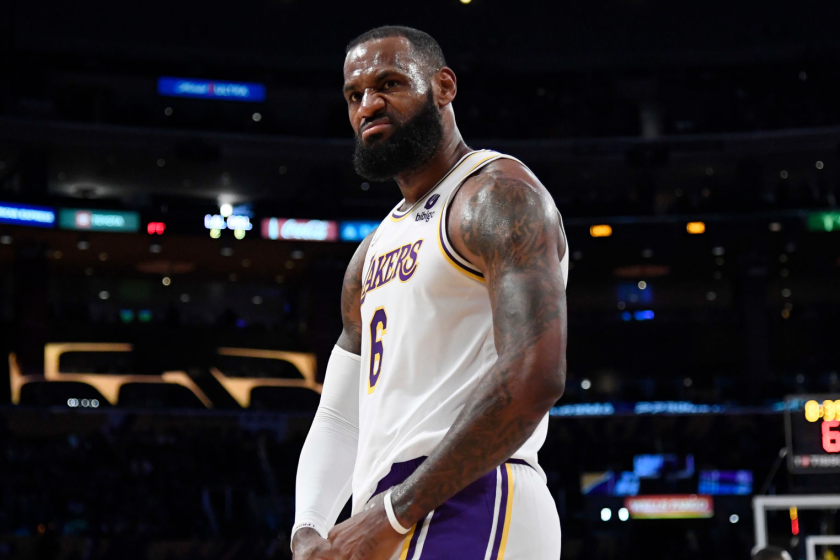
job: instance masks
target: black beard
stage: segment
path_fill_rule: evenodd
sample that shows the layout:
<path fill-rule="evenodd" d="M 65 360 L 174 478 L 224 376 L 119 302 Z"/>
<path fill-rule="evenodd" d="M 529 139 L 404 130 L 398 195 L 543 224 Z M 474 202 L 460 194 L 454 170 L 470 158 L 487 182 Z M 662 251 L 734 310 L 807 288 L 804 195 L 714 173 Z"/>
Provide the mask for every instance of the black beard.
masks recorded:
<path fill-rule="evenodd" d="M 417 169 L 427 162 L 439 151 L 444 135 L 442 118 L 430 90 L 426 102 L 417 114 L 401 125 L 392 122 L 392 126 L 398 127 L 389 138 L 374 141 L 367 146 L 357 134 L 353 160 L 355 171 L 364 178 L 371 181 L 380 182 L 391 180 L 401 173 Z"/>

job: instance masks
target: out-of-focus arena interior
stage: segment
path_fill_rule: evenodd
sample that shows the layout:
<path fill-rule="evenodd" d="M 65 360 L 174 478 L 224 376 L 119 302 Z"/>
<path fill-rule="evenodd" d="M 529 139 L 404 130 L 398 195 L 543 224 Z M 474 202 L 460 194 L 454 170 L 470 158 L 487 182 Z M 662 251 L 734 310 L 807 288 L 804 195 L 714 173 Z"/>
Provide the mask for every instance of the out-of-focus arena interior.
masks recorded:
<path fill-rule="evenodd" d="M 548 438 L 539 456 L 562 521 L 564 560 L 746 560 L 762 546 L 781 546 L 795 559 L 836 559 L 840 552 L 840 76 L 840 8 L 837 3 L 620 0 L 597 3 L 508 3 L 497 0 L 347 3 L 262 0 L 215 5 L 195 1 L 126 3 L 13 0 L 0 4 L 0 559 L 78 560 L 289 559 L 298 455 L 316 409 L 328 356 L 341 330 L 340 295 L 343 272 L 359 243 L 402 197 L 394 184 L 365 182 L 352 169 L 353 136 L 341 90 L 345 44 L 376 24 L 404 24 L 427 31 L 439 41 L 458 79 L 457 122 L 469 146 L 509 152 L 527 164 L 547 187 L 563 215 L 570 248 L 568 378 L 564 395 L 551 412 Z"/>

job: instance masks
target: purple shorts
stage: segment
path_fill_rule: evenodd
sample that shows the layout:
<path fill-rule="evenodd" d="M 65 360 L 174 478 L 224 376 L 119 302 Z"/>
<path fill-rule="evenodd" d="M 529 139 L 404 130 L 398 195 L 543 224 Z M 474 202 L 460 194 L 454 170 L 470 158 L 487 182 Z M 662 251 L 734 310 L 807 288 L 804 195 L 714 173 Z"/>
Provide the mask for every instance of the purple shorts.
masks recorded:
<path fill-rule="evenodd" d="M 395 559 L 406 560 L 503 560 L 508 539 L 513 505 L 513 486 L 512 465 L 528 465 L 523 460 L 512 459 L 465 488 L 411 529 Z M 390 472 L 378 483 L 374 496 L 402 482 L 410 476 L 425 459 L 424 457 L 392 465 Z"/>

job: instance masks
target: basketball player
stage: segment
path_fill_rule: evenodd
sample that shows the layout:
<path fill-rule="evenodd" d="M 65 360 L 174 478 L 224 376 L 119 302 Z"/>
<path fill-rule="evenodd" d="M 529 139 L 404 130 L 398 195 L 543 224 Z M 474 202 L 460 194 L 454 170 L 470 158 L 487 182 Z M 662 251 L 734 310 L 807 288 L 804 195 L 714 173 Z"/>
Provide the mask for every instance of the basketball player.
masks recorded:
<path fill-rule="evenodd" d="M 520 161 L 494 151 L 469 149 L 457 129 L 452 103 L 457 92 L 456 79 L 435 40 L 423 32 L 403 27 L 382 27 L 368 32 L 349 43 L 344 66 L 344 94 L 356 138 L 355 167 L 360 175 L 376 182 L 395 178 L 404 198 L 357 250 L 346 272 L 342 295 L 343 330 L 328 364 L 320 406 L 301 454 L 296 484 L 296 520 L 291 539 L 295 560 L 559 560 L 561 525 L 536 454 L 546 438 L 549 410 L 563 393 L 565 381 L 567 249 L 560 215 L 544 186 Z M 337 526 L 332 526 L 352 491 L 352 518 Z"/>

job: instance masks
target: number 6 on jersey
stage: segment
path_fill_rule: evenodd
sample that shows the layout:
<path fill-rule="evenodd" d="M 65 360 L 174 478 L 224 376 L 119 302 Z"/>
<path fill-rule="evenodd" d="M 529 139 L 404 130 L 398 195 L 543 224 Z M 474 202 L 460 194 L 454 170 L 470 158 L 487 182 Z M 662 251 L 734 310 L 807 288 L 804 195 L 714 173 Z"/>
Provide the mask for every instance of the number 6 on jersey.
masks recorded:
<path fill-rule="evenodd" d="M 373 392 L 377 383 L 382 370 L 382 362 L 384 353 L 384 349 L 382 339 L 387 331 L 387 316 L 384 308 L 377 308 L 374 313 L 370 325 L 370 334 L 371 344 L 368 394 Z"/>

